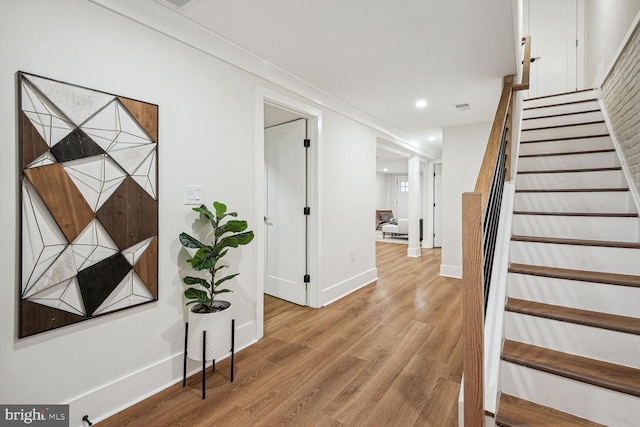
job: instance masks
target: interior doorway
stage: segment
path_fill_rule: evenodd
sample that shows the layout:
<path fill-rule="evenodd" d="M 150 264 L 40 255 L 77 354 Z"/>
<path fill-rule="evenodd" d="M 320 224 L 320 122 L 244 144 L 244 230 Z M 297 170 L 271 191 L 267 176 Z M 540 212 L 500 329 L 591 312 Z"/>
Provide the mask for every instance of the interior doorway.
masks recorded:
<path fill-rule="evenodd" d="M 584 0 L 525 0 L 524 7 L 524 33 L 532 36 L 531 56 L 536 59 L 531 65 L 531 83 L 527 98 L 537 97 L 584 89 Z"/>
<path fill-rule="evenodd" d="M 408 209 L 409 187 L 409 181 L 408 176 L 397 176 L 395 179 L 395 208 L 394 213 L 396 218 L 408 218 Z"/>
<path fill-rule="evenodd" d="M 307 121 L 303 117 L 287 122 L 266 127 L 264 132 L 265 188 L 264 218 L 265 232 L 265 266 L 264 293 L 303 306 L 308 305 L 306 283 L 305 279 L 308 275 L 307 268 L 307 216 L 304 209 L 307 205 L 307 148 L 305 142 L 307 138 Z M 265 106 L 265 118 L 269 117 L 268 111 L 275 110 L 274 106 Z M 265 127 L 270 123 L 265 120 Z"/>
<path fill-rule="evenodd" d="M 442 187 L 442 163 L 434 163 L 433 186 L 433 247 L 436 248 L 442 247 L 442 207 L 441 203 L 442 197 L 441 191 Z"/>
<path fill-rule="evenodd" d="M 303 296 L 304 302 L 298 301 L 305 305 L 316 308 L 320 307 L 318 284 L 322 282 L 322 272 L 319 268 L 319 258 L 322 252 L 322 246 L 319 231 L 321 223 L 322 208 L 319 203 L 320 185 L 319 175 L 322 137 L 322 112 L 316 108 L 263 87 L 257 87 L 255 101 L 254 154 L 255 205 L 254 222 L 259 225 L 255 227 L 256 241 L 260 242 L 256 247 L 256 284 L 255 317 L 256 335 L 258 339 L 264 336 L 265 285 L 269 261 L 268 255 L 267 224 L 272 218 L 267 217 L 267 188 L 268 184 L 267 175 L 268 171 L 266 162 L 268 149 L 265 144 L 265 129 L 300 120 L 306 123 L 306 136 L 310 146 L 307 151 L 306 170 L 307 185 L 306 202 L 295 211 L 304 216 L 304 208 L 309 207 L 310 215 L 306 216 L 306 231 L 302 241 L 307 254 L 302 257 L 304 266 L 301 280 L 305 282 Z M 278 253 L 275 259 L 282 263 L 288 262 L 287 255 Z M 280 250 L 276 247 L 268 250 Z M 301 140 L 300 145 L 305 143 Z"/>

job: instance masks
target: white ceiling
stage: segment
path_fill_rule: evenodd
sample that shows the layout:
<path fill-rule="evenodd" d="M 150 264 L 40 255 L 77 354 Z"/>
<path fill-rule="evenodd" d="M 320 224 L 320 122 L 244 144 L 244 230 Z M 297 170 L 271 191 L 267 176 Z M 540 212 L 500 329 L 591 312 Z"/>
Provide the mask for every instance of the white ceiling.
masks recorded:
<path fill-rule="evenodd" d="M 515 40 L 511 0 L 189 0 L 154 0 L 159 4 L 168 6 L 193 24 L 209 30 L 388 125 L 414 138 L 411 143 L 427 147 L 441 144 L 442 127 L 475 123 L 492 120 L 498 100 L 503 76 L 516 73 Z M 415 100 L 425 98 L 429 105 L 421 111 L 415 107 Z M 456 111 L 454 104 L 470 103 L 470 110 Z M 435 142 L 428 142 L 428 136 L 436 136 Z M 178 8 L 169 3 L 180 4 L 187 4 Z"/>

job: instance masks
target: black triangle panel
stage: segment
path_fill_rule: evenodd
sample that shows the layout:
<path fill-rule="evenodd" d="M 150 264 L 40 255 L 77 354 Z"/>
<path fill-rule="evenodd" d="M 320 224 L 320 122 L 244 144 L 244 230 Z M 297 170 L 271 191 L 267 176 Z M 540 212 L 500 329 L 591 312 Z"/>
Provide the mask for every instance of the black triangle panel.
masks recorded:
<path fill-rule="evenodd" d="M 77 128 L 51 148 L 51 152 L 59 162 L 64 162 L 105 154 L 105 151 L 82 130 Z"/>
<path fill-rule="evenodd" d="M 92 315 L 116 288 L 132 268 L 122 253 L 118 253 L 83 270 L 79 271 L 77 277 L 81 293 L 88 316 Z"/>

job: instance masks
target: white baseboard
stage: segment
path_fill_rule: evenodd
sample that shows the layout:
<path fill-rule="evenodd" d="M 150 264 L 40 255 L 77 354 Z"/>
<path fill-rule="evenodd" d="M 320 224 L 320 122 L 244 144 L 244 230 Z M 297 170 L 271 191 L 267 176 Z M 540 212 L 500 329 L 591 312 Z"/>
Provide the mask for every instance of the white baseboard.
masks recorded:
<path fill-rule="evenodd" d="M 154 364 L 76 397 L 66 402 L 70 407 L 70 427 L 84 427 L 82 420 L 83 415 L 88 415 L 92 423 L 97 423 L 126 409 L 181 381 L 183 377 L 183 351 Z M 255 320 L 236 328 L 236 353 L 256 342 L 255 335 L 256 331 Z M 201 371 L 201 362 L 195 362 L 188 359 L 187 377 Z M 217 360 L 224 360 L 230 353 Z M 211 367 L 211 361 L 206 365 Z"/>
<path fill-rule="evenodd" d="M 454 266 L 441 264 L 440 269 L 440 276 L 462 279 L 462 267 L 460 266 Z"/>
<path fill-rule="evenodd" d="M 326 306 L 347 295 L 367 285 L 372 283 L 378 279 L 377 274 L 377 267 L 341 282 L 321 291 L 321 306 Z"/>

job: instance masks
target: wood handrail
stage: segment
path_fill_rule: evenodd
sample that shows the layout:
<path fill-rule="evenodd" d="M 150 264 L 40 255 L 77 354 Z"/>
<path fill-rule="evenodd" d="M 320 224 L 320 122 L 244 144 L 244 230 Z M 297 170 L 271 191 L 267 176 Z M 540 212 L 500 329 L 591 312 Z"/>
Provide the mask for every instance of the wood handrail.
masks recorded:
<path fill-rule="evenodd" d="M 513 86 L 513 91 L 527 90 L 529 89 L 530 75 L 531 53 L 531 36 L 526 36 L 521 39 L 524 41 L 524 45 L 523 66 L 522 79 L 521 83 Z"/>
<path fill-rule="evenodd" d="M 500 142 L 505 125 L 510 106 L 514 76 L 512 75 L 503 77 L 503 89 L 492 126 L 487 146 L 476 182 L 474 192 L 483 194 L 483 209 L 485 209 L 487 202 L 486 198 L 490 190 L 496 158 L 499 150 Z"/>

